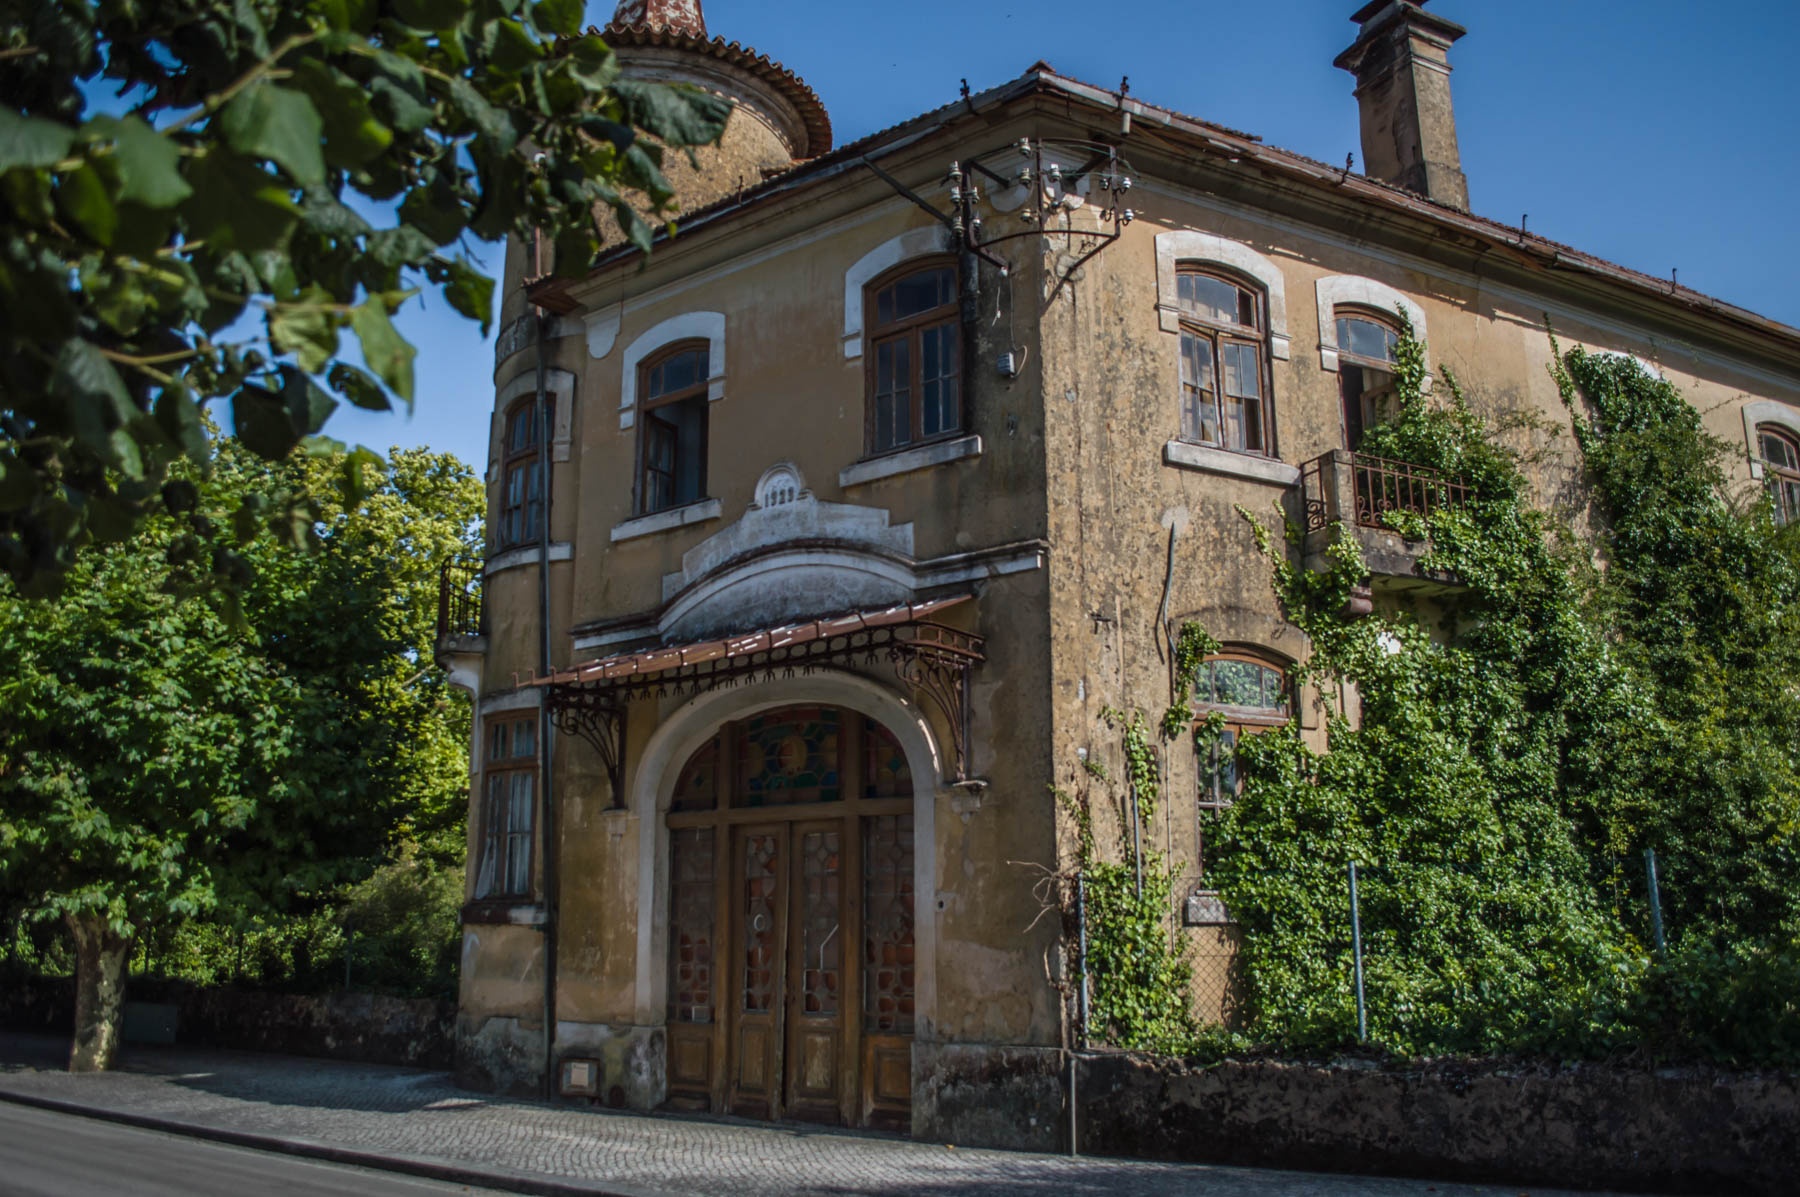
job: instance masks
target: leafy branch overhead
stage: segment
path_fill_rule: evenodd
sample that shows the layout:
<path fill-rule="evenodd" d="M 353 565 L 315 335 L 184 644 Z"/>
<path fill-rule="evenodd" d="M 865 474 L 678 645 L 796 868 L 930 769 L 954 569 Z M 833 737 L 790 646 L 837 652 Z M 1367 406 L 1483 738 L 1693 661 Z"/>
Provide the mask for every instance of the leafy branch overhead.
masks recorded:
<path fill-rule="evenodd" d="M 377 410 L 414 402 L 413 350 L 392 323 L 400 305 L 428 290 L 487 330 L 494 284 L 458 248 L 465 238 L 547 237 L 561 271 L 582 271 L 605 239 L 595 214 L 610 213 L 624 239 L 644 249 L 674 209 L 663 154 L 718 140 L 729 109 L 699 90 L 626 81 L 598 34 L 581 34 L 577 0 L 0 0 L 0 341 L 0 564 L 27 593 L 54 591 L 82 545 L 118 541 L 167 501 L 168 466 L 177 458 L 208 462 L 207 404 L 228 400 L 237 432 L 256 454 L 279 460 L 321 429 L 340 402 Z M 306 525 L 275 512 L 277 530 Z"/>

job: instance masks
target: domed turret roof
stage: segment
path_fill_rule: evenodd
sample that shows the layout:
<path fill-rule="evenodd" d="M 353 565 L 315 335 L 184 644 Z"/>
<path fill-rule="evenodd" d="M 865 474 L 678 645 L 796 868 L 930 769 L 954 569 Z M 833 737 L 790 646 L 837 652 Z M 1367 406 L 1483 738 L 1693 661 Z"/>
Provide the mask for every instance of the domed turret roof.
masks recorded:
<path fill-rule="evenodd" d="M 832 130 L 828 113 L 816 93 L 789 68 L 737 42 L 709 36 L 700 0 L 621 0 L 610 23 L 600 33 L 609 44 L 629 58 L 631 47 L 653 47 L 694 53 L 742 70 L 765 84 L 792 108 L 804 130 L 803 144 L 794 145 L 794 156 L 798 161 L 819 156 L 832 149 Z M 749 96 L 732 97 L 747 102 Z"/>

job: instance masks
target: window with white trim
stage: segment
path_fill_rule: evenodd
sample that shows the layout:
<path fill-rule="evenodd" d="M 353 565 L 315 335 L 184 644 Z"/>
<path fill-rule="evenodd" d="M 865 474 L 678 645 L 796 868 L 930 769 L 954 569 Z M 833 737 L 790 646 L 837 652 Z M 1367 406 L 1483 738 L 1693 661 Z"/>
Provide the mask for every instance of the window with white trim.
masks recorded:
<path fill-rule="evenodd" d="M 956 265 L 953 260 L 940 259 L 924 263 L 909 262 L 872 283 L 867 290 L 865 323 L 869 348 L 866 453 L 874 456 L 957 435 L 964 430 L 961 347 Z"/>
<path fill-rule="evenodd" d="M 1764 483 L 1773 504 L 1777 522 L 1784 525 L 1800 518 L 1800 441 L 1792 433 L 1771 425 L 1762 425 L 1757 428 L 1758 449 L 1764 468 Z"/>
<path fill-rule="evenodd" d="M 1393 316 L 1373 309 L 1341 305 L 1334 310 L 1344 446 L 1352 451 L 1359 450 L 1364 434 L 1387 414 L 1387 402 L 1392 395 L 1394 358 L 1399 339 L 1399 325 Z"/>
<path fill-rule="evenodd" d="M 537 771 L 536 713 L 524 715 L 511 714 L 489 720 L 484 762 L 481 853 L 474 894 L 477 900 L 526 897 L 530 894 Z"/>
<path fill-rule="evenodd" d="M 640 366 L 639 471 L 636 515 L 648 515 L 697 502 L 706 496 L 707 479 L 710 349 L 706 341 L 688 341 L 669 348 Z"/>
<path fill-rule="evenodd" d="M 1227 275 L 1185 264 L 1178 269 L 1178 305 L 1180 321 L 1180 439 L 1243 453 L 1271 454 L 1265 307 L 1262 294 Z"/>
<path fill-rule="evenodd" d="M 508 410 L 505 426 L 500 518 L 498 522 L 498 546 L 503 549 L 537 542 L 543 527 L 546 483 L 542 446 L 548 435 L 554 406 L 547 398 L 541 410 L 534 395 L 515 404 Z"/>

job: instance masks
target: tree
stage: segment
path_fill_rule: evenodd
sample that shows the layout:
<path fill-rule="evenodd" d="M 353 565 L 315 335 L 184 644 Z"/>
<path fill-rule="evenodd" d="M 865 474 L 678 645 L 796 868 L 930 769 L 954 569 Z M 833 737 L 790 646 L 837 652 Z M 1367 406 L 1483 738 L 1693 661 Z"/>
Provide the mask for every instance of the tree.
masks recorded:
<path fill-rule="evenodd" d="M 580 0 L 0 0 L 0 565 L 27 594 L 54 593 L 83 544 L 120 542 L 153 513 L 186 507 L 186 491 L 168 486 L 171 462 L 209 460 L 208 404 L 228 398 L 237 434 L 254 453 L 276 461 L 322 427 L 340 400 L 375 410 L 413 401 L 413 350 L 395 330 L 390 316 L 423 286 L 487 329 L 494 285 L 453 247 L 464 237 L 547 236 L 560 269 L 581 271 L 601 244 L 595 213 L 611 212 L 628 240 L 646 249 L 674 198 L 660 170 L 665 148 L 708 144 L 721 134 L 729 106 L 702 91 L 621 80 L 615 58 L 595 33 L 580 35 Z M 341 356 L 345 329 L 360 343 L 362 367 Z M 278 532 L 296 526 L 285 508 L 264 512 Z M 216 571 L 227 581 L 238 572 L 230 549 Z"/>
<path fill-rule="evenodd" d="M 268 464 L 229 440 L 187 511 L 149 515 L 128 539 L 82 554 L 63 596 L 46 601 L 0 596 L 0 690 L 9 716 L 0 730 L 0 890 L 25 896 L 32 918 L 65 920 L 77 951 L 77 1007 L 72 1069 L 105 1068 L 117 1047 L 125 964 L 135 935 L 148 924 L 193 917 L 215 908 L 283 911 L 369 875 L 399 838 L 454 820 L 467 780 L 460 730 L 469 717 L 429 657 L 429 578 L 436 561 L 473 551 L 482 499 L 480 484 L 455 459 L 402 451 L 355 509 L 325 510 L 301 533 L 318 551 L 297 554 L 259 531 L 255 513 L 314 483 L 319 472 L 375 468 L 340 456 Z M 213 560 L 229 547 L 243 555 L 239 592 L 219 595 L 204 585 Z"/>

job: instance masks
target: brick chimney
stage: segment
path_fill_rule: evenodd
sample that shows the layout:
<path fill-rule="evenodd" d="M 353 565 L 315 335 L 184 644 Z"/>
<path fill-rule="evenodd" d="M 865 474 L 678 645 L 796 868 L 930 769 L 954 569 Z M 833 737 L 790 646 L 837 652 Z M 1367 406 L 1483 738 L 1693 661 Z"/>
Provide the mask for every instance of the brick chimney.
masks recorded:
<path fill-rule="evenodd" d="M 1356 77 L 1365 173 L 1459 210 L 1469 210 L 1468 184 L 1462 168 L 1450 88 L 1449 47 L 1468 32 L 1463 26 L 1424 11 L 1425 0 L 1373 0 L 1352 17 L 1362 27 L 1355 43 L 1334 61 Z"/>

